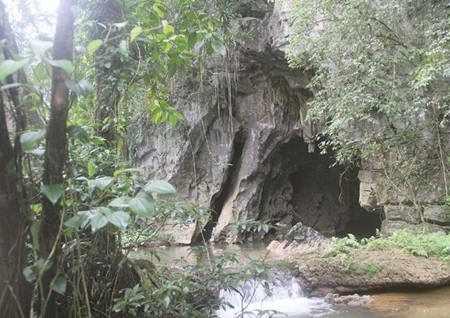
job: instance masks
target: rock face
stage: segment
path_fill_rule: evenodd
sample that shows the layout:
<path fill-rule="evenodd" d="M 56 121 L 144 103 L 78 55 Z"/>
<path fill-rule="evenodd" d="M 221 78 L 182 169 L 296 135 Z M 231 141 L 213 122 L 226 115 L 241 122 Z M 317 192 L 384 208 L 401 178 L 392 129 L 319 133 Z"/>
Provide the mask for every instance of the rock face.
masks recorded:
<path fill-rule="evenodd" d="M 385 172 L 374 164 L 368 164 L 365 170 L 358 171 L 358 177 L 360 181 L 360 193 L 359 202 L 361 206 L 369 212 L 375 213 L 384 218 L 381 229 L 382 233 L 388 235 L 392 234 L 397 229 L 404 228 L 426 223 L 448 232 L 450 223 L 450 206 L 441 204 L 446 199 L 445 187 L 442 183 L 442 175 L 429 175 L 425 174 L 422 181 L 422 185 L 418 184 L 414 193 L 407 193 L 396 186 L 396 179 L 387 177 Z"/>
<path fill-rule="evenodd" d="M 250 7 L 239 1 L 241 16 L 232 22 L 232 27 L 244 30 L 249 34 L 239 43 L 239 51 L 231 53 L 224 59 L 215 58 L 207 63 L 201 91 L 197 88 L 201 84 L 194 80 L 181 83 L 174 89 L 174 101 L 186 118 L 186 125 L 176 129 L 150 128 L 136 153 L 139 165 L 157 173 L 157 177 L 165 179 L 175 185 L 182 197 L 214 210 L 213 221 L 206 226 L 206 236 L 214 241 L 226 240 L 233 241 L 230 229 L 232 223 L 238 220 L 259 219 L 283 224 L 285 233 L 294 224 L 301 222 L 329 235 L 345 233 L 353 223 L 366 224 L 371 223 L 362 219 L 371 215 L 358 206 L 358 184 L 355 171 L 343 174 L 343 168 L 329 168 L 334 161 L 331 157 L 319 155 L 314 138 L 319 129 L 305 121 L 307 108 L 305 103 L 313 96 L 306 87 L 311 75 L 302 71 L 289 69 L 284 58 L 282 41 L 290 29 L 285 22 L 286 6 L 279 4 L 273 6 L 262 0 L 257 0 Z M 186 233 L 172 235 L 179 242 L 188 243 L 194 241 L 199 232 L 188 228 Z"/>
<path fill-rule="evenodd" d="M 448 263 L 434 259 L 413 256 L 397 250 L 381 251 L 374 251 L 354 250 L 347 257 L 331 256 L 326 257 L 320 254 L 311 253 L 311 254 L 294 255 L 291 259 L 297 266 L 307 286 L 308 294 L 315 296 L 324 296 L 330 293 L 346 294 L 382 290 L 389 290 L 408 287 L 413 288 L 428 288 L 446 285 L 450 284 L 450 267 Z"/>
<path fill-rule="evenodd" d="M 330 240 L 321 234 L 317 231 L 311 228 L 306 226 L 299 222 L 291 228 L 291 230 L 285 235 L 285 239 L 281 242 L 277 241 L 272 241 L 267 248 L 268 250 L 277 254 L 281 256 L 286 256 L 290 255 L 294 250 L 296 254 L 298 252 L 305 253 L 308 251 L 312 251 L 317 249 L 328 244 Z"/>
<path fill-rule="evenodd" d="M 344 235 L 350 232 L 359 235 L 372 235 L 384 219 L 382 229 L 384 233 L 392 233 L 395 229 L 427 221 L 440 225 L 450 225 L 450 214 L 439 205 L 445 195 L 440 184 L 416 194 L 419 201 L 414 202 L 392 184 L 375 163 L 364 163 L 361 172 L 331 166 L 335 160 L 329 155 L 320 155 L 315 137 L 322 129 L 306 121 L 307 102 L 314 97 L 307 87 L 312 75 L 306 71 L 289 69 L 285 60 L 283 43 L 290 31 L 286 21 L 290 2 L 279 0 L 273 4 L 263 0 L 236 1 L 236 18 L 229 24 L 234 34 L 239 34 L 235 51 L 230 50 L 226 57 L 217 57 L 207 60 L 201 68 L 173 85 L 173 102 L 187 120 L 175 128 L 149 126 L 140 135 L 144 137 L 138 144 L 136 155 L 138 165 L 156 173 L 156 178 L 164 178 L 176 186 L 182 198 L 196 203 L 213 211 L 213 217 L 209 224 L 197 224 L 187 227 L 165 227 L 165 232 L 178 243 L 188 244 L 197 240 L 203 228 L 205 239 L 234 242 L 231 229 L 235 222 L 253 219 L 270 221 L 280 233 L 286 234 L 292 226 L 299 222 L 326 235 Z"/>

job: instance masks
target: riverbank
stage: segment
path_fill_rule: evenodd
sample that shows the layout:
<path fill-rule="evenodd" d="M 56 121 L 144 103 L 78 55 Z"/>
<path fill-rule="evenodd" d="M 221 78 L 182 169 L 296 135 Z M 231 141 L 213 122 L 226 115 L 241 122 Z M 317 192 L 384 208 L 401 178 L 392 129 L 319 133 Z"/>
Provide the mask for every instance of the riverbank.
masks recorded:
<path fill-rule="evenodd" d="M 442 232 L 428 233 L 402 230 L 387 238 L 372 238 L 359 241 L 353 236 L 340 239 L 319 239 L 319 234 L 295 236 L 297 239 L 281 242 L 272 242 L 269 247 L 271 251 L 282 255 L 284 259 L 292 263 L 297 270 L 307 293 L 313 296 L 324 296 L 329 293 L 348 294 L 352 293 L 383 292 L 408 288 L 413 289 L 426 289 L 443 286 L 450 284 L 450 278 L 449 235 Z"/>

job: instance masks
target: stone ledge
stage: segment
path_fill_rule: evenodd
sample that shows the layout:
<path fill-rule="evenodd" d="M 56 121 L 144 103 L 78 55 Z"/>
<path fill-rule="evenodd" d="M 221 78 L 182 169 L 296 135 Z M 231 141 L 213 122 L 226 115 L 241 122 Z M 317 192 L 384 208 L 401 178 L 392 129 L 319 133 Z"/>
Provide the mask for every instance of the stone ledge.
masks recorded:
<path fill-rule="evenodd" d="M 433 205 L 425 207 L 424 212 L 424 218 L 427 222 L 434 223 L 441 225 L 450 225 L 450 206 L 444 205 Z"/>

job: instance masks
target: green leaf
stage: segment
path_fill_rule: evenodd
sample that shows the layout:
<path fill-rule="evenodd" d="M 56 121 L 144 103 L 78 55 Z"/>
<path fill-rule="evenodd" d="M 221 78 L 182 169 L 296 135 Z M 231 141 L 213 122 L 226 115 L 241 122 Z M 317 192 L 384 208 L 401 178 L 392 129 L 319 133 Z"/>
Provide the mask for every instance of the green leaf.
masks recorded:
<path fill-rule="evenodd" d="M 94 90 L 94 86 L 89 82 L 85 80 L 82 80 L 77 83 L 75 83 L 69 80 L 67 80 L 66 83 L 67 87 L 74 92 L 81 95 L 86 96 L 90 95 Z"/>
<path fill-rule="evenodd" d="M 226 48 L 224 44 L 220 42 L 213 40 L 211 43 L 212 47 L 214 50 L 214 52 L 220 54 L 224 56 L 226 55 Z"/>
<path fill-rule="evenodd" d="M 102 214 L 106 216 L 109 216 L 113 214 L 114 212 L 115 211 L 111 209 L 106 207 L 100 207 L 97 211 Z"/>
<path fill-rule="evenodd" d="M 27 282 L 32 283 L 35 281 L 37 275 L 36 274 L 36 269 L 35 265 L 32 265 L 25 267 L 22 272 Z"/>
<path fill-rule="evenodd" d="M 166 36 L 168 36 L 172 35 L 175 31 L 174 27 L 172 25 L 168 24 L 166 26 L 165 24 L 163 31 Z"/>
<path fill-rule="evenodd" d="M 39 241 L 40 233 L 42 222 L 42 220 L 36 220 L 32 225 L 30 228 L 31 236 L 32 238 L 33 250 L 38 251 L 39 251 Z"/>
<path fill-rule="evenodd" d="M 136 38 L 142 31 L 143 30 L 142 27 L 138 26 L 136 27 L 135 27 L 131 30 L 130 35 L 130 42 L 133 42 Z"/>
<path fill-rule="evenodd" d="M 168 182 L 164 180 L 157 180 L 155 181 L 151 181 L 145 185 L 144 190 L 147 192 L 149 192 L 161 194 L 174 194 L 177 192 L 175 188 Z"/>
<path fill-rule="evenodd" d="M 45 149 L 41 147 L 36 148 L 31 150 L 25 150 L 26 153 L 29 154 L 39 157 L 42 157 L 45 153 Z"/>
<path fill-rule="evenodd" d="M 164 5 L 159 2 L 155 2 L 153 6 L 153 10 L 155 11 L 159 18 L 163 18 L 165 14 L 165 10 Z"/>
<path fill-rule="evenodd" d="M 127 21 L 123 22 L 114 23 L 114 26 L 119 30 L 124 28 L 128 23 Z"/>
<path fill-rule="evenodd" d="M 127 42 L 125 40 L 121 40 L 123 41 L 120 41 L 119 47 L 119 51 L 122 55 L 127 56 L 128 56 L 128 49 Z"/>
<path fill-rule="evenodd" d="M 126 208 L 129 206 L 129 202 L 132 198 L 125 196 L 121 197 L 119 197 L 111 201 L 108 205 L 112 207 L 122 208 Z"/>
<path fill-rule="evenodd" d="M 128 168 L 124 169 L 116 170 L 113 175 L 115 176 L 113 177 L 116 177 L 121 174 L 129 172 L 143 172 L 146 170 L 139 168 Z"/>
<path fill-rule="evenodd" d="M 163 302 L 163 303 L 166 309 L 167 308 L 168 308 L 170 304 L 171 300 L 169 296 L 165 296 Z"/>
<path fill-rule="evenodd" d="M 206 40 L 204 39 L 201 40 L 196 42 L 194 46 L 194 50 L 195 52 L 199 52 L 200 50 L 204 45 Z"/>
<path fill-rule="evenodd" d="M 73 138 L 77 138 L 85 142 L 89 142 L 89 138 L 88 134 L 85 129 L 79 126 L 75 125 L 72 125 L 68 127 L 67 130 L 69 137 Z"/>
<path fill-rule="evenodd" d="M 128 179 L 124 182 L 126 183 L 118 184 L 119 185 L 115 186 L 114 191 L 119 192 L 123 192 L 128 191 L 131 187 L 132 183 L 130 179 Z"/>
<path fill-rule="evenodd" d="M 11 60 L 7 60 L 3 61 L 0 65 L 0 79 L 1 81 L 5 80 L 6 77 L 12 74 L 20 69 L 28 63 L 30 61 L 27 59 L 22 59 L 24 60 L 17 61 Z"/>
<path fill-rule="evenodd" d="M 64 224 L 66 227 L 75 229 L 81 227 L 88 219 L 89 218 L 88 215 L 84 214 L 77 214 L 65 222 L 64 223 Z"/>
<path fill-rule="evenodd" d="M 170 123 L 171 124 L 174 126 L 176 125 L 177 121 L 175 117 L 171 115 L 169 115 L 168 118 L 168 120 Z"/>
<path fill-rule="evenodd" d="M 182 121 L 184 120 L 184 118 L 182 114 L 178 112 L 174 112 L 173 115 L 177 120 Z"/>
<path fill-rule="evenodd" d="M 35 131 L 31 131 L 23 133 L 20 137 L 20 142 L 24 150 L 28 150 L 32 149 L 35 145 L 44 139 L 46 133 L 45 129 L 40 129 L 42 130 Z"/>
<path fill-rule="evenodd" d="M 67 74 L 67 75 L 71 75 L 75 69 L 71 61 L 67 60 L 55 60 L 47 59 L 46 57 L 45 61 L 52 66 L 60 68 L 64 70 Z"/>
<path fill-rule="evenodd" d="M 52 289 L 56 292 L 61 295 L 64 295 L 66 291 L 67 283 L 66 279 L 64 277 L 60 276 L 58 276 L 54 282 L 53 287 Z"/>
<path fill-rule="evenodd" d="M 87 166 L 88 176 L 92 178 L 96 171 L 95 164 L 92 160 L 90 161 L 89 162 Z"/>
<path fill-rule="evenodd" d="M 127 213 L 123 211 L 116 211 L 118 212 L 114 212 L 112 215 L 108 216 L 108 221 L 112 224 L 116 226 L 120 229 L 124 229 L 128 226 L 130 219 L 130 215 Z"/>
<path fill-rule="evenodd" d="M 91 220 L 91 227 L 93 232 L 95 232 L 108 224 L 108 216 L 105 215 L 101 213 L 98 213 L 92 217 Z"/>
<path fill-rule="evenodd" d="M 54 205 L 56 204 L 63 194 L 64 190 L 62 184 L 58 184 L 46 185 L 42 184 L 40 188 L 43 195 Z"/>
<path fill-rule="evenodd" d="M 111 184 L 114 179 L 113 177 L 101 177 L 93 180 L 89 180 L 88 182 L 89 186 L 98 188 L 99 189 L 103 191 L 104 190 Z"/>
<path fill-rule="evenodd" d="M 53 42 L 49 41 L 34 40 L 32 41 L 31 42 L 31 46 L 33 53 L 37 56 L 39 56 L 43 54 L 48 50 L 53 47 Z"/>
<path fill-rule="evenodd" d="M 154 202 L 153 197 L 149 194 L 145 192 L 141 192 L 134 198 L 129 201 L 129 207 L 132 212 L 137 215 L 143 218 L 151 218 L 154 212 Z"/>
<path fill-rule="evenodd" d="M 41 270 L 45 271 L 49 270 L 52 266 L 53 265 L 53 261 L 50 259 L 48 262 L 46 259 L 42 258 L 40 258 L 37 262 L 38 269 Z"/>
<path fill-rule="evenodd" d="M 39 215 L 41 213 L 42 209 L 42 203 L 38 203 L 34 204 L 31 204 L 30 207 L 34 214 Z"/>
<path fill-rule="evenodd" d="M 87 47 L 87 51 L 89 55 L 91 55 L 95 53 L 101 46 L 103 43 L 103 41 L 99 39 L 98 39 L 90 42 Z"/>
<path fill-rule="evenodd" d="M 0 87 L 0 91 L 9 90 L 10 88 L 14 88 L 18 87 L 27 86 L 26 84 L 18 83 L 12 83 L 14 84 L 10 84 L 4 85 Z"/>

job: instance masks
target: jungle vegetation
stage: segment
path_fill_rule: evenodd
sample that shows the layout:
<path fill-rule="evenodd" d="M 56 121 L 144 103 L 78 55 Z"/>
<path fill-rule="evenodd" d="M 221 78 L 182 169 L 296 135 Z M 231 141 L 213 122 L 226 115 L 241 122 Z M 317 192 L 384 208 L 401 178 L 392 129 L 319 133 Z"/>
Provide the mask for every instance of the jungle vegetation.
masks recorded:
<path fill-rule="evenodd" d="M 189 72 L 201 56 L 226 55 L 229 35 L 224 24 L 233 17 L 234 0 L 154 0 L 61 0 L 54 33 L 49 35 L 43 24 L 48 17 L 31 10 L 33 1 L 21 0 L 14 4 L 15 11 L 21 18 L 13 22 L 4 3 L 0 1 L 0 45 L 2 56 L 0 67 L 0 266 L 0 313 L 5 317 L 94 317 L 135 316 L 142 313 L 152 316 L 209 316 L 217 304 L 197 303 L 190 293 L 194 287 L 208 291 L 217 278 L 225 276 L 220 259 L 209 274 L 209 285 L 186 273 L 179 273 L 166 282 L 159 281 L 156 269 L 147 279 L 122 252 L 120 235 L 138 218 L 151 219 L 159 207 L 152 194 L 174 194 L 176 189 L 163 180 L 153 180 L 134 167 L 127 143 L 127 123 L 137 110 L 133 100 L 141 99 L 142 110 L 149 112 L 154 123 L 176 125 L 183 120 L 183 115 L 169 103 L 170 81 Z M 315 97 L 310 105 L 309 119 L 323 124 L 324 149 L 332 148 L 339 163 L 378 159 L 383 163 L 389 162 L 389 173 L 405 177 L 401 187 L 414 194 L 424 175 L 438 173 L 447 191 L 448 159 L 445 137 L 449 130 L 450 22 L 447 4 L 441 1 L 406 0 L 379 1 L 355 0 L 336 1 L 332 0 L 309 1 L 292 0 L 291 31 L 288 57 L 292 67 L 301 67 L 314 73 L 310 88 Z M 254 263 L 247 273 L 265 273 L 265 269 Z"/>
<path fill-rule="evenodd" d="M 187 72 L 200 55 L 226 55 L 220 11 L 212 12 L 207 2 L 192 0 L 170 1 L 89 1 L 61 0 L 54 27 L 53 16 L 47 16 L 33 6 L 39 2 L 23 1 L 6 6 L 0 2 L 0 32 L 3 61 L 0 65 L 0 75 L 2 98 L 0 108 L 0 276 L 0 313 L 5 317 L 109 317 L 115 315 L 137 315 L 137 301 L 143 305 L 140 283 L 142 276 L 122 252 L 120 235 L 136 218 L 150 219 L 155 211 L 154 193 L 165 194 L 176 193 L 175 189 L 165 181 L 149 181 L 148 176 L 130 163 L 125 139 L 126 124 L 136 110 L 126 101 L 144 86 L 146 94 L 140 94 L 142 108 L 151 114 L 153 122 L 175 125 L 184 118 L 167 100 L 170 80 Z M 160 294 L 148 298 L 157 300 L 161 306 L 147 303 L 145 310 L 159 316 L 180 310 L 172 307 L 180 306 L 176 294 L 184 295 L 180 300 L 186 300 L 187 285 L 165 289 L 156 281 L 154 274 L 152 291 Z M 19 16 L 10 21 L 9 12 Z M 128 299 L 121 303 L 120 295 Z"/>
<path fill-rule="evenodd" d="M 449 79 L 450 73 L 449 62 L 450 20 L 448 3 L 440 1 L 407 0 L 381 1 L 350 0 L 340 1 L 314 1 L 292 0 L 290 18 L 292 33 L 288 40 L 288 59 L 291 66 L 311 71 L 314 75 L 309 87 L 314 94 L 314 98 L 309 104 L 309 119 L 319 125 L 323 151 L 332 150 L 338 162 L 377 169 L 383 173 L 389 184 L 385 187 L 397 191 L 420 210 L 419 189 L 434 187 L 448 196 L 449 157 L 448 148 L 450 101 Z"/>

